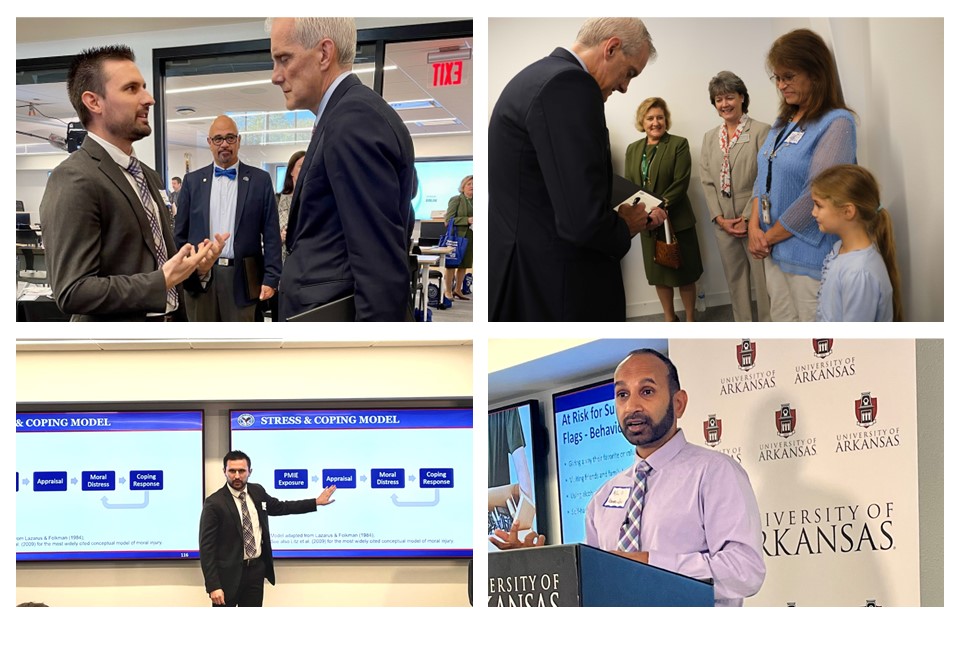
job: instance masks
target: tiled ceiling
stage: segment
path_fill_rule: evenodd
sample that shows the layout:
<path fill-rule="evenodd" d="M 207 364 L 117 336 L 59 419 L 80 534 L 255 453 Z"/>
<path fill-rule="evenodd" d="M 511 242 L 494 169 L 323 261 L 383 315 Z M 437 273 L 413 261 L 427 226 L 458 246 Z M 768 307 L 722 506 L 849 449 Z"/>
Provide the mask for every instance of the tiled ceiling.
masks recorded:
<path fill-rule="evenodd" d="M 434 67 L 428 60 L 428 53 L 458 47 L 470 54 L 472 38 L 460 38 L 391 44 L 387 48 L 384 81 L 384 98 L 391 101 L 431 98 L 436 100 L 435 107 L 398 111 L 413 136 L 472 132 L 472 59 L 464 60 L 459 85 L 434 87 Z M 194 121 L 167 123 L 167 135 L 170 146 L 194 147 L 202 143 L 212 117 L 225 112 L 264 112 L 285 110 L 282 95 L 270 82 L 270 70 L 262 70 L 167 78 L 166 120 L 185 119 L 176 109 L 185 106 L 193 109 Z M 67 121 L 76 121 L 76 115 L 67 97 L 65 82 L 18 85 L 16 107 L 18 153 L 41 153 L 57 151 L 44 142 L 50 136 L 65 138 Z M 45 29 L 42 35 L 28 21 L 18 20 L 18 42 L 71 38 L 142 31 L 142 23 L 127 25 L 123 20 L 113 20 L 99 32 L 93 19 L 74 25 L 73 19 L 45 23 L 68 24 L 58 29 Z M 198 26 L 211 19 L 163 19 L 159 24 L 151 18 L 151 29 L 167 29 Z M 173 94 L 169 90 L 206 85 L 219 85 L 237 82 L 259 83 L 248 86 Z M 365 84 L 373 85 L 372 67 L 358 64 L 357 69 L 369 69 L 369 73 L 358 73 Z M 148 58 L 140 57 L 141 67 Z M 229 21 L 216 20 L 219 26 Z M 436 120 L 446 120 L 438 126 Z"/>

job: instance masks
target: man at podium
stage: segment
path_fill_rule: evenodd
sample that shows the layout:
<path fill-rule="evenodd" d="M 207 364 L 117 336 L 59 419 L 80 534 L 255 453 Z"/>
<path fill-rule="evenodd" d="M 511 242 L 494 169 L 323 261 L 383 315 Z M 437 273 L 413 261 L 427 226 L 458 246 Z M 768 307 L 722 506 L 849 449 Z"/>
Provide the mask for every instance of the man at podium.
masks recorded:
<path fill-rule="evenodd" d="M 586 544 L 697 579 L 713 579 L 716 606 L 741 606 L 744 598 L 758 593 L 765 576 L 760 516 L 756 498 L 746 473 L 736 461 L 721 453 L 687 443 L 682 430 L 676 426 L 687 405 L 688 394 L 681 389 L 676 368 L 670 359 L 650 348 L 631 352 L 614 370 L 614 393 L 617 416 L 624 438 L 635 447 L 633 464 L 607 481 L 592 497 L 586 512 Z M 521 540 L 515 525 L 510 531 L 497 531 L 491 541 L 501 549 L 537 546 L 544 544 L 543 536 L 531 533 Z"/>

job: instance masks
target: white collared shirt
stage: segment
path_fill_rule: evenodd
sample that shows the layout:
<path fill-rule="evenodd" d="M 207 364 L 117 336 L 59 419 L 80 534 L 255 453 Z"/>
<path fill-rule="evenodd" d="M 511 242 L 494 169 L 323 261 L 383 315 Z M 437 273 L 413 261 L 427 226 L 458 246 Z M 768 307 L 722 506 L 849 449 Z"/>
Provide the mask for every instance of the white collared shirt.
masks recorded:
<path fill-rule="evenodd" d="M 257 511 L 256 505 L 251 497 L 248 490 L 245 490 L 245 497 L 249 514 L 253 528 L 253 534 L 256 545 L 256 552 L 253 558 L 260 557 L 261 553 L 261 529 L 259 521 L 259 515 Z M 233 497 L 233 500 L 240 516 L 241 524 L 243 519 L 242 512 L 242 508 L 239 496 L 240 492 L 236 490 L 228 483 L 227 486 Z M 245 553 L 244 554 L 244 559 L 248 559 Z"/>
<path fill-rule="evenodd" d="M 331 84 L 324 94 L 316 112 L 317 117 L 315 123 L 315 127 L 318 123 L 335 90 L 344 79 L 352 73 L 352 70 L 348 70 L 341 73 Z"/>
<path fill-rule="evenodd" d="M 579 55 L 575 52 L 569 48 L 563 47 L 566 50 L 576 58 L 578 62 L 585 72 L 590 73 L 585 63 Z"/>
<path fill-rule="evenodd" d="M 237 169 L 237 175 L 234 179 L 224 176 L 216 177 L 214 174 L 217 163 L 212 164 L 214 168 L 211 172 L 212 179 L 209 214 L 209 234 L 212 240 L 215 234 L 229 232 L 230 236 L 226 242 L 220 257 L 234 259 L 234 240 L 238 192 L 239 170 L 239 160 L 225 169 Z"/>

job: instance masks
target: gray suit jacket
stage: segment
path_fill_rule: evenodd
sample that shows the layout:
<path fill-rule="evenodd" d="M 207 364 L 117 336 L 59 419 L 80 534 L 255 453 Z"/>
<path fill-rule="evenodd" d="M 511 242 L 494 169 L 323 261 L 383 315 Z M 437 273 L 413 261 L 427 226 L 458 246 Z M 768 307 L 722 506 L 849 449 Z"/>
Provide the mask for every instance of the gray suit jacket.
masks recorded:
<path fill-rule="evenodd" d="M 87 137 L 80 148 L 59 165 L 49 177 L 40 208 L 49 277 L 55 300 L 62 311 L 73 315 L 72 321 L 143 321 L 148 313 L 163 313 L 166 307 L 165 281 L 154 252 L 152 233 L 143 205 L 118 165 L 94 139 Z M 160 214 L 159 220 L 169 257 L 176 253 L 171 230 L 169 213 L 159 194 L 162 183 L 156 172 L 143 165 L 143 171 Z M 182 302 L 176 316 L 185 320 Z"/>
<path fill-rule="evenodd" d="M 728 198 L 722 195 L 721 186 L 722 151 L 719 145 L 719 127 L 715 127 L 705 134 L 701 151 L 700 166 L 700 178 L 711 220 L 717 217 L 732 218 L 750 215 L 750 202 L 753 196 L 753 187 L 757 174 L 757 155 L 767 136 L 771 126 L 748 117 L 744 130 L 730 154 L 731 184 L 732 197 Z"/>

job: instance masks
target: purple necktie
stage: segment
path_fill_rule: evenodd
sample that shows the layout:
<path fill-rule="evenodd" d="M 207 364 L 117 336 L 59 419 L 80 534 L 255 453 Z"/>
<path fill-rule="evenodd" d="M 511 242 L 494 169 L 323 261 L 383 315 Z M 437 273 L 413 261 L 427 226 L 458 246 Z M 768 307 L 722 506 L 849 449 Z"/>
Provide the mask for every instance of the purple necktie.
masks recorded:
<path fill-rule="evenodd" d="M 617 548 L 621 551 L 630 552 L 640 551 L 640 530 L 641 518 L 646 490 L 646 479 L 652 468 L 645 460 L 640 459 L 636 468 L 634 484 L 631 492 L 626 519 L 621 527 Z"/>
<path fill-rule="evenodd" d="M 139 195 L 150 224 L 158 266 L 162 268 L 168 258 L 160 224 L 154 212 L 154 207 L 149 189 L 139 162 L 136 157 L 131 156 L 127 170 L 133 177 L 137 184 Z M 178 305 L 178 299 L 176 287 L 166 290 L 167 309 L 176 309 Z"/>

